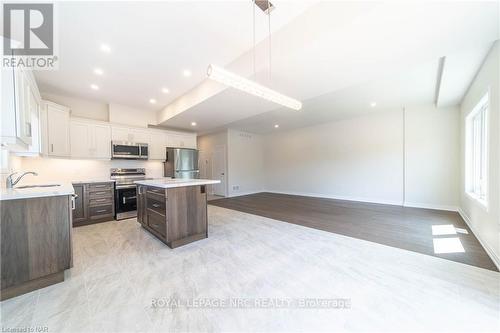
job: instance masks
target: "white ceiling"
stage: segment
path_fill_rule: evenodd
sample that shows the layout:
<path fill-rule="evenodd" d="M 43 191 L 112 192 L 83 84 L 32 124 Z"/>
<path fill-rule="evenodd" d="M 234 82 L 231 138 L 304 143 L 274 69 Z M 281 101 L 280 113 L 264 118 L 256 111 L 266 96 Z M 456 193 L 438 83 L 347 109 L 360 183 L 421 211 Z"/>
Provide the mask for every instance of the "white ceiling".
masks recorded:
<path fill-rule="evenodd" d="M 117 103 L 150 110 L 158 110 L 205 79 L 207 66 L 211 62 L 225 65 L 253 46 L 253 9 L 251 0 L 241 1 L 173 1 L 151 2 L 142 1 L 128 2 L 121 1 L 107 2 L 56 2 L 57 32 L 59 36 L 60 63 L 58 71 L 40 71 L 36 73 L 36 78 L 42 92 L 68 95 L 110 103 Z M 315 2 L 275 0 L 276 9 L 273 13 L 272 31 L 277 30 Z M 267 36 L 267 16 L 257 9 L 256 14 L 256 34 L 257 42 Z M 111 47 L 111 54 L 100 52 L 100 46 L 103 42 Z M 105 71 L 102 77 L 96 76 L 92 71 L 97 67 Z M 190 69 L 193 75 L 186 79 L 182 74 L 183 69 Z M 97 91 L 90 90 L 90 84 L 96 84 L 101 88 Z M 161 91 L 161 87 L 167 87 L 171 92 L 165 95 Z M 149 104 L 150 97 L 158 101 L 156 105 Z"/>
<path fill-rule="evenodd" d="M 249 78 L 253 75 L 252 28 L 252 4 L 250 0 L 241 1 L 155 2 L 59 3 L 60 70 L 56 72 L 40 72 L 35 75 L 43 92 L 60 93 L 161 111 L 177 104 L 189 106 L 175 112 L 158 112 L 161 125 L 192 130 L 191 122 L 196 120 L 198 132 L 205 133 L 232 126 L 259 133 L 272 132 L 275 121 L 280 123 L 280 130 L 304 126 L 364 112 L 374 112 L 368 105 L 372 101 L 377 101 L 377 111 L 410 103 L 429 103 L 433 101 L 436 82 L 438 58 L 447 57 L 438 105 L 452 105 L 459 102 L 493 41 L 499 39 L 497 2 L 399 1 L 272 1 L 277 7 L 272 13 L 272 72 L 269 80 L 268 60 L 267 17 L 257 10 L 256 80 L 286 94 L 304 101 L 303 109 L 300 113 L 279 108 L 273 104 L 225 87 L 200 99 L 206 89 L 205 76 L 207 65 L 212 62 Z M 103 41 L 113 48 L 109 55 L 103 54 L 98 48 Z M 94 67 L 101 67 L 106 74 L 97 78 L 92 72 Z M 184 78 L 180 72 L 187 67 L 193 71 L 192 78 Z M 165 96 L 159 91 L 162 86 L 168 87 L 172 92 Z M 94 92 L 88 87 L 93 82 L 102 88 Z M 155 107 L 147 102 L 151 97 L 159 101 Z M 184 103 L 194 96 L 195 103 Z"/>
<path fill-rule="evenodd" d="M 353 112 L 360 105 L 367 107 L 373 99 L 381 106 L 394 107 L 410 103 L 432 103 L 436 84 L 438 58 L 446 55 L 448 60 L 444 70 L 440 105 L 451 105 L 459 102 L 491 45 L 498 37 L 498 5 L 491 2 L 321 2 L 311 7 L 304 13 L 272 35 L 273 55 L 272 82 L 267 81 L 265 56 L 261 57 L 262 72 L 257 75 L 258 80 L 282 92 L 305 102 L 300 116 L 289 110 L 282 110 L 270 103 L 264 103 L 255 98 L 248 97 L 243 101 L 240 93 L 228 89 L 183 112 L 163 120 L 163 124 L 179 128 L 189 128 L 190 121 L 197 121 L 199 133 L 205 133 L 229 126 L 242 126 L 259 133 L 273 130 L 273 116 L 281 114 L 280 121 L 289 123 L 296 127 L 333 119 L 347 110 Z M 228 66 L 244 76 L 251 74 L 252 54 L 247 52 Z M 259 54 L 264 55 L 267 51 L 267 44 L 264 40 L 259 46 Z M 342 105 L 342 111 L 333 108 Z M 426 72 L 419 72 L 418 68 L 423 68 Z M 343 102 L 334 105 L 334 100 Z"/>

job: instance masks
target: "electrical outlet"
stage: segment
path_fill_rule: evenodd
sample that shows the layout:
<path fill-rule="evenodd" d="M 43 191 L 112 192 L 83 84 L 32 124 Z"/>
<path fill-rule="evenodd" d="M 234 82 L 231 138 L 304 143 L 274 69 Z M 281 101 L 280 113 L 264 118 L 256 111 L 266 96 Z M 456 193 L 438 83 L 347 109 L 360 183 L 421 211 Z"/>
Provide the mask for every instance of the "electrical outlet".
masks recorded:
<path fill-rule="evenodd" d="M 232 189 L 235 191 L 238 191 L 239 189 L 239 185 L 233 185 Z"/>

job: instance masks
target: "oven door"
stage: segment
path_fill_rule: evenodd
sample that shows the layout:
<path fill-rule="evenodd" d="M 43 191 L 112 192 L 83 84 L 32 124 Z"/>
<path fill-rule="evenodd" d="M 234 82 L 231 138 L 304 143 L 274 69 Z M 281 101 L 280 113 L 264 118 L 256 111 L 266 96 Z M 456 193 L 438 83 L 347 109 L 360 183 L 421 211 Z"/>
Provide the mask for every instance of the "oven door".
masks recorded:
<path fill-rule="evenodd" d="M 137 215 L 137 202 L 136 185 L 129 186 L 131 187 L 117 188 L 115 190 L 115 202 L 116 218 L 117 220 L 122 219 L 136 217 Z"/>
<path fill-rule="evenodd" d="M 123 159 L 139 159 L 141 154 L 139 145 L 125 144 L 113 143 L 112 148 L 112 157 L 116 159 L 116 158 Z"/>

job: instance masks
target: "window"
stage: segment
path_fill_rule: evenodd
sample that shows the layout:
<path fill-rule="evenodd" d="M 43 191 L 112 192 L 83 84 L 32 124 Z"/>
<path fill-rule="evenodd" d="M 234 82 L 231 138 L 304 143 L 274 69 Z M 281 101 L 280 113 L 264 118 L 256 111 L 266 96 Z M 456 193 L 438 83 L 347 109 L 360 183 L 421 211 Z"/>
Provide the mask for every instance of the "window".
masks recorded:
<path fill-rule="evenodd" d="M 470 114 L 466 117 L 466 193 L 486 206 L 488 197 L 488 144 L 488 118 L 489 96 L 487 93 L 479 102 Z"/>

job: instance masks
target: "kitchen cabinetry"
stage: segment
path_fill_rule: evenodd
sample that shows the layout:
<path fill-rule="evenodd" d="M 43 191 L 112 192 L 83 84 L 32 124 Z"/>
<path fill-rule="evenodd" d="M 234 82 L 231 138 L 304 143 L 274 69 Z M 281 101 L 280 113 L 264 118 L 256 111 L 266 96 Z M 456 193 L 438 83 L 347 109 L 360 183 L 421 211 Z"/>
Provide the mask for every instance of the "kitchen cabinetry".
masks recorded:
<path fill-rule="evenodd" d="M 71 119 L 70 127 L 71 147 L 71 157 L 78 158 L 111 159 L 111 131 L 109 126 Z"/>
<path fill-rule="evenodd" d="M 75 209 L 73 212 L 73 225 L 74 227 L 113 220 L 115 211 L 114 198 L 114 182 L 101 182 L 97 183 L 74 183 L 73 185 L 75 192 L 78 196 L 75 200 Z"/>
<path fill-rule="evenodd" d="M 71 151 L 70 148 L 70 110 L 63 106 L 50 102 L 46 102 L 47 118 L 47 137 L 48 155 L 61 157 L 70 156 Z"/>
<path fill-rule="evenodd" d="M 166 156 L 165 157 L 166 152 L 167 142 L 167 136 L 164 132 L 158 131 L 152 131 L 151 134 L 150 138 L 149 155 L 149 159 L 152 160 L 160 160 L 164 161 Z"/>
<path fill-rule="evenodd" d="M 146 186 L 142 185 L 137 185 L 137 218 L 138 222 L 142 225 L 146 225 L 145 224 L 147 220 L 146 208 Z"/>
<path fill-rule="evenodd" d="M 207 204 L 206 185 L 168 188 L 168 189 L 152 186 L 138 185 L 138 192 L 139 200 L 137 201 L 138 209 L 138 220 L 144 228 L 172 248 L 178 247 L 207 237 Z"/>
<path fill-rule="evenodd" d="M 189 148 L 196 149 L 197 145 L 196 139 L 196 135 L 194 134 L 187 134 L 175 133 L 170 134 L 169 132 L 168 136 L 167 145 L 168 147 L 181 148 Z"/>
<path fill-rule="evenodd" d="M 39 128 L 39 115 L 40 95 L 35 81 L 32 72 L 25 69 L 18 68 L 14 69 L 2 69 L 1 88 L 2 97 L 1 128 L 1 143 L 9 147 L 11 151 L 36 153 L 40 153 Z"/>
<path fill-rule="evenodd" d="M 57 283 L 64 281 L 64 270 L 69 269 L 72 265 L 71 224 L 72 215 L 71 202 L 71 195 L 57 195 L 57 196 L 10 200 L 2 201 L 0 224 L 1 232 L 1 286 L 0 299 L 3 300 Z"/>
<path fill-rule="evenodd" d="M 139 143 L 149 143 L 150 139 L 150 132 L 146 129 L 141 129 L 125 127 L 117 126 L 112 126 L 112 141 L 119 141 Z"/>

